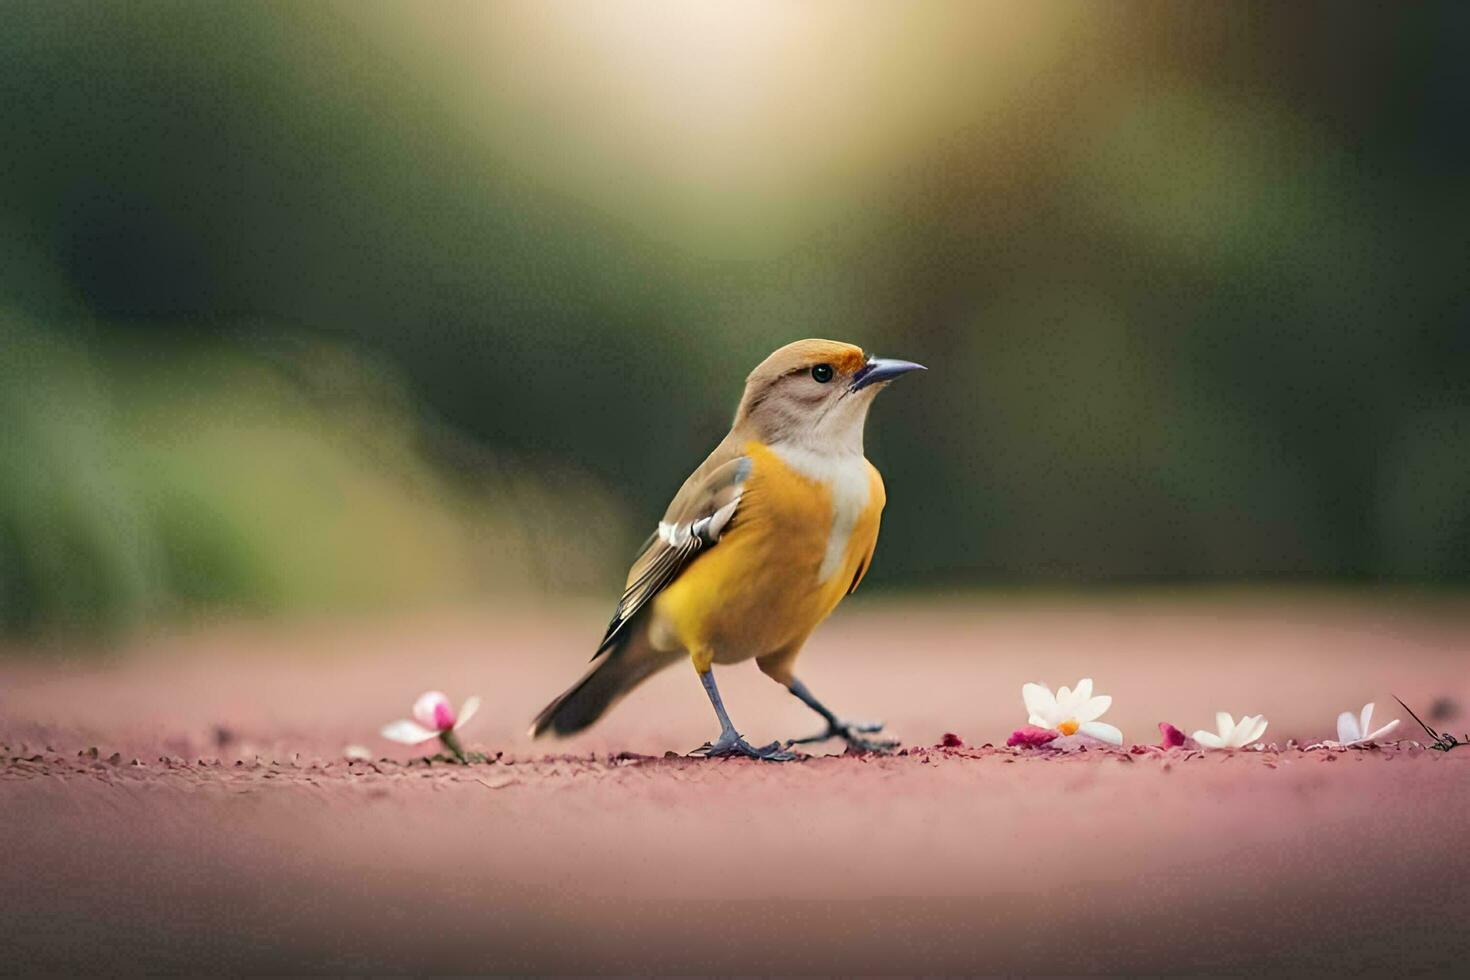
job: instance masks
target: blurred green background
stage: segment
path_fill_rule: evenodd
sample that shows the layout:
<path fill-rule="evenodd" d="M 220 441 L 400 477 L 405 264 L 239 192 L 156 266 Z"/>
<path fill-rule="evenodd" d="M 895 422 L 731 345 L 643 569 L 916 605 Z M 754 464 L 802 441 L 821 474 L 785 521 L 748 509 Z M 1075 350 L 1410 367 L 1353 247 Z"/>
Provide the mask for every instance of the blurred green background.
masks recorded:
<path fill-rule="evenodd" d="M 881 398 L 867 442 L 890 487 L 884 534 L 869 588 L 1199 580 L 1463 583 L 1470 574 L 1470 136 L 1470 7 L 1464 4 L 731 3 L 2 2 L 0 13 L 0 621 L 7 632 L 125 627 L 192 615 L 358 609 L 536 593 L 614 595 L 630 550 L 729 422 L 746 371 L 780 343 L 824 335 L 932 367 Z"/>

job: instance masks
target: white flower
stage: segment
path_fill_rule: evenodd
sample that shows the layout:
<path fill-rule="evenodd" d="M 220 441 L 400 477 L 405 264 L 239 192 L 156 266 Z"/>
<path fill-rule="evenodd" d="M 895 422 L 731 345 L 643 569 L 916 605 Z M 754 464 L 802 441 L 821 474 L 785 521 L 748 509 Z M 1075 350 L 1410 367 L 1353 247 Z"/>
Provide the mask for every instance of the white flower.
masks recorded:
<path fill-rule="evenodd" d="M 480 705 L 480 698 L 472 696 L 466 699 L 457 716 L 446 695 L 437 691 L 423 693 L 415 702 L 412 713 L 415 720 L 401 719 L 383 727 L 380 734 L 387 739 L 407 745 L 416 745 L 437 737 L 441 739 L 462 727 L 474 716 Z"/>
<path fill-rule="evenodd" d="M 1373 742 L 1392 731 L 1400 724 L 1397 718 L 1375 731 L 1370 731 L 1370 724 L 1375 704 L 1369 701 L 1362 709 L 1360 717 L 1356 717 L 1350 712 L 1342 712 L 1337 719 L 1338 747 L 1344 747 Z"/>
<path fill-rule="evenodd" d="M 1112 700 L 1110 696 L 1093 694 L 1093 682 L 1091 678 L 1082 678 L 1074 690 L 1063 685 L 1055 694 L 1045 685 L 1034 683 L 1023 684 L 1022 694 L 1025 706 L 1029 713 L 1028 723 L 1069 736 L 1079 732 L 1094 739 L 1116 745 L 1122 745 L 1122 734 L 1118 728 L 1097 720 L 1109 709 Z"/>
<path fill-rule="evenodd" d="M 1259 740 L 1265 732 L 1268 722 L 1263 716 L 1243 716 L 1237 723 L 1228 712 L 1217 712 L 1217 733 L 1200 730 L 1193 733 L 1194 741 L 1207 748 L 1224 749 L 1243 748 Z"/>

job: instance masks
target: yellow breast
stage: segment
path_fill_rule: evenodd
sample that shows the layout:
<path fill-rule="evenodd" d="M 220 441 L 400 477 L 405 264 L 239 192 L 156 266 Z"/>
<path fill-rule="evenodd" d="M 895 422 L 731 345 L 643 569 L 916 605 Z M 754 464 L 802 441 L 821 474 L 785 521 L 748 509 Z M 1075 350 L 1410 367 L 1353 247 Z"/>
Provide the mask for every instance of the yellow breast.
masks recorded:
<path fill-rule="evenodd" d="M 861 455 L 838 459 L 751 443 L 744 448 L 753 465 L 733 521 L 717 545 L 697 557 L 655 601 L 656 632 L 692 652 L 702 650 L 715 662 L 731 663 L 769 654 L 803 640 L 838 604 L 870 559 L 885 498 L 881 478 Z"/>

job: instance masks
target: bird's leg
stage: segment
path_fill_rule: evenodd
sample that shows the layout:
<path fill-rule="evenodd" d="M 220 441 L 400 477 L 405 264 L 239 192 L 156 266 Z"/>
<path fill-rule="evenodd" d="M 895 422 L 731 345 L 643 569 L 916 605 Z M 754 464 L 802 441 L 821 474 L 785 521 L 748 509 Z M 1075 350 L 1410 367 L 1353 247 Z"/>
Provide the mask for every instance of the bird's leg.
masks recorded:
<path fill-rule="evenodd" d="M 699 676 L 720 723 L 721 731 L 715 742 L 707 742 L 691 754 L 713 758 L 718 757 L 740 755 L 770 761 L 790 761 L 796 758 L 796 754 L 785 750 L 778 741 L 759 748 L 750 745 L 735 729 L 724 707 L 713 676 L 713 670 L 707 667 Z"/>
<path fill-rule="evenodd" d="M 886 738 L 870 739 L 862 736 L 882 731 L 883 722 L 844 722 L 819 701 L 800 680 L 793 677 L 788 685 L 791 693 L 826 720 L 828 729 L 816 735 L 787 741 L 786 746 L 819 742 L 839 737 L 846 741 L 850 749 L 862 752 L 886 752 L 898 747 L 898 740 Z"/>

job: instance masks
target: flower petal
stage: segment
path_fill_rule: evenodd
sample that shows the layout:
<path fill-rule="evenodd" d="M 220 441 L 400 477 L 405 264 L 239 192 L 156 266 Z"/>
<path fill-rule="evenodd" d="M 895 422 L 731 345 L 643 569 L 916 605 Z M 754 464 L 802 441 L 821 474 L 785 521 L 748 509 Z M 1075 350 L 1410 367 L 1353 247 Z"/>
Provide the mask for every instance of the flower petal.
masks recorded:
<path fill-rule="evenodd" d="M 1258 715 L 1253 718 L 1251 727 L 1248 731 L 1247 735 L 1243 741 L 1239 743 L 1241 747 L 1247 746 L 1260 740 L 1264 734 L 1268 726 L 1267 720 L 1262 716 Z"/>
<path fill-rule="evenodd" d="M 1361 733 L 1357 718 L 1352 712 L 1344 711 L 1337 718 L 1337 733 L 1339 742 L 1347 743 L 1355 741 L 1360 737 Z"/>
<path fill-rule="evenodd" d="M 392 741 L 407 745 L 416 745 L 436 737 L 438 733 L 433 730 L 425 728 L 413 721 L 402 719 L 383 727 L 380 732 L 381 736 Z"/>
<path fill-rule="evenodd" d="M 1120 729 L 1109 724 L 1098 721 L 1091 721 L 1080 724 L 1079 732 L 1106 743 L 1122 746 L 1122 735 Z"/>
<path fill-rule="evenodd" d="M 1059 732 L 1035 726 L 1028 725 L 1014 731 L 1007 739 L 1007 747 L 1039 747 L 1048 743 L 1059 737 Z"/>
<path fill-rule="evenodd" d="M 1194 740 L 1202 746 L 1215 749 L 1220 749 L 1225 747 L 1224 740 L 1217 734 L 1202 730 L 1198 730 L 1193 733 Z"/>
<path fill-rule="evenodd" d="M 1221 711 L 1216 714 L 1217 731 L 1222 743 L 1229 739 L 1234 730 L 1235 722 L 1231 714 Z"/>
<path fill-rule="evenodd" d="M 1371 720 L 1375 705 L 1372 701 L 1363 706 L 1359 723 L 1359 735 L 1365 737 L 1370 730 Z"/>
<path fill-rule="evenodd" d="M 1072 718 L 1082 723 L 1091 722 L 1101 717 L 1111 707 L 1112 697 L 1105 695 L 1100 695 L 1091 698 L 1077 706 L 1072 714 Z"/>
<path fill-rule="evenodd" d="M 1162 721 L 1158 726 L 1162 736 L 1161 745 L 1165 748 L 1174 748 L 1183 746 L 1186 740 L 1184 734 L 1172 724 Z"/>
<path fill-rule="evenodd" d="M 1093 696 L 1093 678 L 1082 678 L 1077 684 L 1073 694 L 1079 704 L 1088 700 Z"/>
<path fill-rule="evenodd" d="M 437 691 L 429 691 L 422 694 L 415 702 L 412 713 L 413 717 L 419 724 L 436 732 L 444 728 L 453 727 L 453 712 L 451 703 L 444 693 Z M 445 712 L 448 713 L 449 725 L 441 725 Z"/>
<path fill-rule="evenodd" d="M 1399 719 L 1396 719 L 1368 735 L 1364 736 L 1363 740 L 1367 742 L 1372 742 L 1391 732 L 1399 726 Z"/>
<path fill-rule="evenodd" d="M 453 725 L 454 730 L 458 730 L 466 725 L 466 724 L 477 712 L 481 705 L 481 699 L 477 696 L 469 696 L 464 702 L 461 707 L 457 722 Z"/>
<path fill-rule="evenodd" d="M 1052 716 L 1056 713 L 1057 703 L 1055 695 L 1044 685 L 1036 683 L 1028 683 L 1023 685 L 1022 691 L 1023 701 L 1032 719 L 1031 724 L 1045 725 L 1054 724 L 1061 719 L 1052 720 Z M 1036 719 L 1041 717 L 1042 721 L 1037 723 Z"/>

